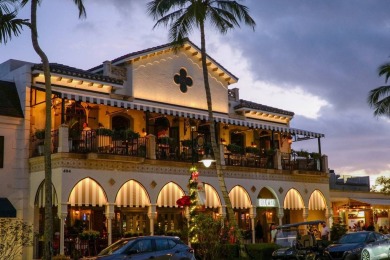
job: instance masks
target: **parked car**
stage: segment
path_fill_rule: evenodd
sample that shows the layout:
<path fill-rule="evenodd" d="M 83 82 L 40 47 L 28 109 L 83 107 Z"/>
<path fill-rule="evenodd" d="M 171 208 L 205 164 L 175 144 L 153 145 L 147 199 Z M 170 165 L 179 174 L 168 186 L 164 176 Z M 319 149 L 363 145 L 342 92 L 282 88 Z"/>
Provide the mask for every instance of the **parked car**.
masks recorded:
<path fill-rule="evenodd" d="M 184 260 L 195 260 L 194 254 L 194 250 L 182 242 L 178 237 L 166 236 L 142 236 L 140 237 L 124 238 L 117 241 L 100 252 L 96 259 L 103 260 L 131 259 L 135 260 L 148 259 L 161 259 Z"/>
<path fill-rule="evenodd" d="M 382 246 L 379 245 L 383 243 L 387 240 L 382 234 L 372 231 L 360 231 L 358 232 L 354 232 L 348 233 L 344 235 L 335 243 L 331 244 L 324 250 L 324 254 L 331 260 L 351 260 L 355 259 L 359 260 L 362 255 L 362 249 L 372 247 L 378 248 Z M 370 256 L 365 253 L 365 257 L 369 257 Z M 369 252 L 367 249 L 365 252 Z M 370 259 L 372 258 L 364 258 L 366 259 Z"/>
<path fill-rule="evenodd" d="M 390 259 L 390 236 L 376 233 L 378 237 L 376 242 L 374 243 L 370 243 L 363 248 L 361 255 L 361 260 L 369 260 L 386 259 Z"/>
<path fill-rule="evenodd" d="M 323 249 L 321 241 L 317 241 L 313 234 L 306 234 L 308 230 L 304 230 L 309 226 L 317 226 L 325 221 L 321 220 L 312 221 L 300 222 L 292 224 L 287 224 L 277 227 L 277 231 L 276 235 L 275 242 L 280 248 L 276 250 L 272 253 L 272 259 L 277 260 L 291 259 L 304 260 L 313 260 L 320 259 L 322 256 Z"/>

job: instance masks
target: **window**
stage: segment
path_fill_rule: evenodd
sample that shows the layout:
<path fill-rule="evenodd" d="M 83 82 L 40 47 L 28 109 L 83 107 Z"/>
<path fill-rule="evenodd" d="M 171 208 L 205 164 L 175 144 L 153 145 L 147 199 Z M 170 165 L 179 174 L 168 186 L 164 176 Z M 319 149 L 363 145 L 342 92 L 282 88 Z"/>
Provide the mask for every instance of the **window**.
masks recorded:
<path fill-rule="evenodd" d="M 0 168 L 3 168 L 4 166 L 4 136 L 0 136 Z"/>
<path fill-rule="evenodd" d="M 140 253 L 149 252 L 153 251 L 152 250 L 152 241 L 149 239 L 143 239 L 136 242 L 136 244 L 130 249 L 135 250 Z"/>
<path fill-rule="evenodd" d="M 155 239 L 156 245 L 156 249 L 157 251 L 170 249 L 169 243 L 167 239 L 157 239 L 156 241 Z"/>

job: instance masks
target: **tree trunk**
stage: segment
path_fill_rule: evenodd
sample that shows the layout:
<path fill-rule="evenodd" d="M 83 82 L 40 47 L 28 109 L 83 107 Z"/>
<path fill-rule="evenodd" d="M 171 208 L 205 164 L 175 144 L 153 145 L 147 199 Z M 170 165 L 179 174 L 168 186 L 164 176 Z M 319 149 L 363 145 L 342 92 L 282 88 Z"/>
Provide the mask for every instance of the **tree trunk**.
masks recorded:
<path fill-rule="evenodd" d="M 216 136 L 215 125 L 213 114 L 211 92 L 208 77 L 208 70 L 206 60 L 205 34 L 204 28 L 204 24 L 200 22 L 201 42 L 201 55 L 203 74 L 205 88 L 206 94 L 208 111 L 210 130 L 212 150 L 214 155 L 218 180 L 221 191 L 226 205 L 227 213 L 227 217 L 229 222 L 233 227 L 235 231 L 235 235 L 240 245 L 243 245 L 243 242 L 240 230 L 239 229 L 237 223 L 232 206 L 225 182 L 222 169 L 221 162 L 220 150 L 216 140 Z"/>
<path fill-rule="evenodd" d="M 52 199 L 52 187 L 51 154 L 51 100 L 52 96 L 51 87 L 51 77 L 49 63 L 47 56 L 40 47 L 38 42 L 37 23 L 37 10 L 38 0 L 31 0 L 31 34 L 32 44 L 35 51 L 40 57 L 42 62 L 45 81 L 46 97 L 45 95 L 46 103 L 46 116 L 45 129 L 44 152 L 45 176 L 45 215 L 44 238 L 44 250 L 42 259 L 49 260 L 52 258 L 53 226 Z"/>

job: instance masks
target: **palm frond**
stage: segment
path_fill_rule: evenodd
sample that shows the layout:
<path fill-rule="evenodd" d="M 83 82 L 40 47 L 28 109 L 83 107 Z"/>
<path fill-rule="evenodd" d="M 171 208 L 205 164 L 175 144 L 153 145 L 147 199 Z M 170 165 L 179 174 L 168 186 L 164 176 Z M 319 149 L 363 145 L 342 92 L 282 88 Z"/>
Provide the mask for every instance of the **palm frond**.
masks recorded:
<path fill-rule="evenodd" d="M 26 19 L 17 19 L 16 16 L 17 15 L 16 11 L 9 13 L 3 13 L 0 9 L 0 43 L 6 44 L 8 40 L 9 40 L 14 36 L 16 37 L 20 35 L 24 25 L 29 25 L 28 20 Z"/>
<path fill-rule="evenodd" d="M 86 16 L 86 10 L 83 4 L 83 1 L 81 0 L 73 0 L 77 7 L 78 7 L 79 13 L 79 18 L 85 18 Z"/>
<path fill-rule="evenodd" d="M 382 65 L 378 68 L 378 74 L 381 78 L 381 76 L 385 75 L 385 82 L 387 83 L 390 76 L 390 63 L 386 63 Z"/>

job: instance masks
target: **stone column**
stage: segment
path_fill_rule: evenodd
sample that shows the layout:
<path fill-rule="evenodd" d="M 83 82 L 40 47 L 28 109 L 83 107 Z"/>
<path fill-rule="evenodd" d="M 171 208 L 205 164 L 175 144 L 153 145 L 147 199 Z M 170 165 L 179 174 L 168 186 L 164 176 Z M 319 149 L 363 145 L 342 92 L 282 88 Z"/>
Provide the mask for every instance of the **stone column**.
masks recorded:
<path fill-rule="evenodd" d="M 149 159 L 156 159 L 156 136 L 150 134 L 146 136 L 146 143 L 147 141 L 146 150 L 146 157 Z"/>
<path fill-rule="evenodd" d="M 256 210 L 256 206 L 252 206 L 249 211 L 249 215 L 251 220 L 252 239 L 252 244 L 254 244 L 256 242 L 255 237 L 255 226 Z"/>
<path fill-rule="evenodd" d="M 115 216 L 115 213 L 114 208 L 115 204 L 113 203 L 107 203 L 106 206 L 106 212 L 105 214 L 107 222 L 107 233 L 108 245 L 111 245 L 112 243 L 112 220 Z"/>
<path fill-rule="evenodd" d="M 69 146 L 69 130 L 67 125 L 66 124 L 62 124 L 61 126 L 60 124 L 58 136 L 59 137 L 58 142 L 58 152 L 69 152 L 70 147 Z"/>
<path fill-rule="evenodd" d="M 304 222 L 305 220 L 306 222 L 309 215 L 309 211 L 307 207 L 304 207 L 303 210 L 303 214 L 302 214 Z"/>
<path fill-rule="evenodd" d="M 327 207 L 325 210 L 325 215 L 327 226 L 330 228 L 333 223 L 331 222 L 334 222 L 330 219 L 333 217 L 333 209 L 331 207 Z"/>
<path fill-rule="evenodd" d="M 65 229 L 64 231 L 65 224 L 65 220 L 68 214 L 68 204 L 66 201 L 65 203 L 61 203 L 61 205 L 58 211 L 58 215 L 60 219 L 60 253 L 61 255 L 65 255 L 64 252 L 64 239 Z"/>
<path fill-rule="evenodd" d="M 154 221 L 157 217 L 156 206 L 156 204 L 151 204 L 149 207 L 148 211 L 148 215 L 150 222 L 150 235 L 153 236 L 154 234 Z"/>
<path fill-rule="evenodd" d="M 284 216 L 284 209 L 282 208 L 278 208 L 277 217 L 278 215 L 279 225 L 282 225 L 282 220 Z"/>

